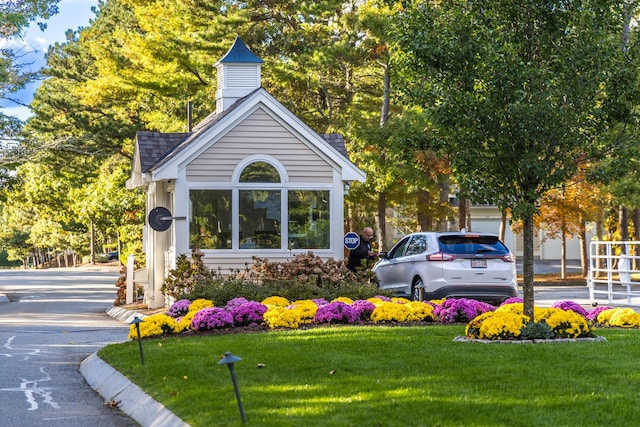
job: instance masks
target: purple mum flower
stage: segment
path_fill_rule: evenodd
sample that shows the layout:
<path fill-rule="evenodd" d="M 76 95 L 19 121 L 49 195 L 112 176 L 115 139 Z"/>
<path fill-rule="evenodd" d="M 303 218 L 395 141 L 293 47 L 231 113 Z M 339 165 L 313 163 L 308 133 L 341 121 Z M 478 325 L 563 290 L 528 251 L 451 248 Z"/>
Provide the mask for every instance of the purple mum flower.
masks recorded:
<path fill-rule="evenodd" d="M 317 323 L 355 323 L 361 319 L 357 310 L 351 306 L 341 301 L 336 301 L 318 308 L 315 315 L 314 320 Z"/>
<path fill-rule="evenodd" d="M 587 320 L 594 322 L 596 321 L 599 314 L 604 311 L 612 309 L 614 307 L 606 306 L 599 306 L 594 309 L 588 312 L 586 316 Z"/>
<path fill-rule="evenodd" d="M 318 307 L 321 307 L 329 304 L 329 303 L 326 299 L 322 298 L 311 299 Z"/>
<path fill-rule="evenodd" d="M 218 329 L 233 326 L 233 318 L 230 313 L 219 307 L 210 307 L 208 308 L 203 308 L 196 313 L 191 323 L 191 329 L 198 331 Z"/>
<path fill-rule="evenodd" d="M 559 308 L 563 310 L 567 311 L 571 310 L 580 315 L 586 318 L 587 312 L 582 306 L 577 303 L 573 301 L 557 301 L 551 306 L 554 308 Z"/>
<path fill-rule="evenodd" d="M 351 306 L 357 311 L 361 320 L 369 320 L 373 311 L 375 310 L 375 305 L 367 300 L 356 300 Z"/>
<path fill-rule="evenodd" d="M 495 307 L 489 304 L 475 300 L 461 298 L 463 299 L 446 299 L 441 305 L 434 307 L 434 316 L 440 320 L 440 322 L 445 323 L 468 322 L 483 313 L 495 310 Z"/>
<path fill-rule="evenodd" d="M 173 303 L 170 307 L 168 311 L 168 315 L 174 318 L 181 317 L 188 313 L 189 306 L 191 305 L 191 301 L 187 299 L 182 299 Z"/>
<path fill-rule="evenodd" d="M 373 298 L 377 298 L 381 300 L 381 301 L 390 302 L 392 301 L 392 299 L 386 296 L 378 295 Z"/>
<path fill-rule="evenodd" d="M 521 298 L 517 297 L 510 297 L 500 304 L 500 306 L 510 304 L 518 303 L 522 303 L 525 301 Z"/>
<path fill-rule="evenodd" d="M 238 326 L 243 326 L 261 324 L 264 320 L 263 316 L 267 310 L 267 306 L 255 301 L 246 301 L 245 303 L 238 305 L 232 307 L 229 311 L 233 319 L 234 324 Z"/>
<path fill-rule="evenodd" d="M 242 297 L 238 297 L 232 299 L 228 301 L 225 307 L 226 311 L 230 311 L 235 307 L 240 306 L 248 302 L 247 298 Z"/>

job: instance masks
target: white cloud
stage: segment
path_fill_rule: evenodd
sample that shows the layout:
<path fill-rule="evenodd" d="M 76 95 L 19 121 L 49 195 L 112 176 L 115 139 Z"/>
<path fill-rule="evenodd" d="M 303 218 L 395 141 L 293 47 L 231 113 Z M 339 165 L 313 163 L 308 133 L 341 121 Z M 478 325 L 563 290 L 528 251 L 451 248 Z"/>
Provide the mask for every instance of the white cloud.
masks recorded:
<path fill-rule="evenodd" d="M 34 71 L 40 69 L 44 64 L 44 55 L 47 51 L 49 46 L 57 42 L 62 43 L 66 41 L 65 34 L 68 29 L 76 30 L 80 27 L 88 26 L 90 20 L 95 19 L 95 15 L 90 9 L 98 4 L 98 0 L 62 0 L 59 4 L 59 13 L 46 21 L 47 27 L 44 32 L 35 24 L 31 25 L 24 33 L 22 38 L 17 38 L 9 40 L 0 39 L 0 48 L 9 48 L 16 52 L 20 55 L 20 63 L 32 65 L 28 66 Z M 29 108 L 11 106 L 9 102 L 0 102 L 0 107 L 4 114 L 15 116 L 23 120 L 30 116 Z M 32 84 L 22 91 L 9 96 L 25 103 L 30 103 L 39 84 Z M 0 0 L 2 2 L 8 0 Z"/>

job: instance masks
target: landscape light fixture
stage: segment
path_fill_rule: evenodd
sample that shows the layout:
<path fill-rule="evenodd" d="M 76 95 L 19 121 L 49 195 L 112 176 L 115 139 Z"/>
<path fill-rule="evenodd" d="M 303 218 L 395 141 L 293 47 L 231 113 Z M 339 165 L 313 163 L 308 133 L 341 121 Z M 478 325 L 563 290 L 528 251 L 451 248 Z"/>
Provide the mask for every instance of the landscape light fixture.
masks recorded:
<path fill-rule="evenodd" d="M 144 320 L 136 316 L 133 321 L 132 320 L 130 324 L 135 324 L 137 332 L 137 336 L 139 345 L 139 349 L 141 361 L 142 366 L 144 366 L 144 358 L 142 344 L 141 340 L 140 323 L 144 321 Z"/>
<path fill-rule="evenodd" d="M 234 355 L 230 352 L 226 352 L 222 358 L 218 363 L 220 365 L 228 365 L 230 371 L 235 393 L 239 408 L 243 424 L 246 424 L 246 419 L 243 407 L 241 400 L 239 389 L 235 375 L 234 368 L 234 363 L 241 360 L 241 358 Z"/>

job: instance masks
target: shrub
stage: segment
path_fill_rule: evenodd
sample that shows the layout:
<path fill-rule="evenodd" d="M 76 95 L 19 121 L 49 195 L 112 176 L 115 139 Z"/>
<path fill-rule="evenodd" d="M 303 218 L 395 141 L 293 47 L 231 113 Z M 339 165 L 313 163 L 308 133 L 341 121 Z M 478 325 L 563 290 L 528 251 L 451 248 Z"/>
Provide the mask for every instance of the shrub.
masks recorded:
<path fill-rule="evenodd" d="M 608 310 L 612 310 L 613 308 L 614 307 L 606 306 L 598 306 L 587 314 L 586 318 L 593 323 L 598 323 L 598 317 L 601 312 Z"/>
<path fill-rule="evenodd" d="M 413 321 L 434 321 L 434 306 L 427 302 L 417 301 L 412 301 L 404 304 L 410 308 L 410 315 L 408 320 Z"/>
<path fill-rule="evenodd" d="M 209 308 L 204 308 L 196 312 L 191 323 L 191 330 L 201 331 L 219 329 L 233 326 L 233 319 L 230 313 L 219 307 L 207 307 Z"/>
<path fill-rule="evenodd" d="M 536 317 L 535 321 L 545 320 L 548 325 L 553 331 L 556 338 L 580 338 L 593 336 L 591 327 L 586 318 L 577 313 L 572 310 L 567 311 L 556 308 L 551 308 L 540 312 L 543 314 L 539 317 L 534 315 Z"/>
<path fill-rule="evenodd" d="M 629 308 L 619 308 L 614 310 L 609 319 L 609 326 L 626 327 L 640 327 L 640 314 L 636 313 L 633 309 Z"/>
<path fill-rule="evenodd" d="M 290 301 L 288 299 L 278 296 L 272 296 L 267 298 L 262 301 L 262 304 L 269 306 L 278 306 L 285 307 L 289 305 L 290 305 Z"/>
<path fill-rule="evenodd" d="M 325 299 L 329 301 L 339 297 L 354 299 L 366 299 L 381 293 L 372 280 L 372 274 L 356 275 L 346 268 L 344 261 L 324 260 L 310 252 L 296 256 L 287 262 L 280 263 L 254 257 L 253 264 L 247 264 L 245 271 L 237 270 L 225 275 L 218 271 L 208 270 L 202 261 L 203 254 L 195 249 L 190 260 L 183 254 L 178 257 L 175 268 L 170 271 L 162 289 L 165 294 L 178 298 L 196 299 L 201 298 L 212 300 L 216 306 L 222 306 L 235 297 L 243 297 L 248 300 L 259 301 L 275 294 L 292 300 L 311 299 Z"/>
<path fill-rule="evenodd" d="M 441 305 L 437 305 L 434 310 L 435 317 L 442 323 L 468 322 L 477 316 L 486 312 L 492 311 L 496 309 L 495 307 L 489 304 L 475 300 L 467 299 L 446 299 Z"/>
<path fill-rule="evenodd" d="M 377 305 L 371 315 L 371 320 L 376 323 L 385 322 L 406 322 L 411 316 L 411 308 L 405 304 L 401 304 L 394 302 L 389 302 L 385 301 Z"/>
<path fill-rule="evenodd" d="M 300 311 L 295 310 L 282 306 L 274 305 L 269 307 L 267 311 L 264 315 L 264 322 L 271 328 L 276 328 L 280 327 L 289 328 L 298 328 L 302 321 Z"/>
<path fill-rule="evenodd" d="M 192 292 L 195 285 L 214 276 L 213 272 L 206 268 L 202 260 L 203 254 L 199 249 L 195 249 L 192 253 L 191 261 L 184 254 L 180 254 L 176 261 L 176 268 L 169 271 L 169 275 L 165 279 L 161 289 L 163 293 L 177 299 L 184 295 L 188 295 Z"/>
<path fill-rule="evenodd" d="M 143 320 L 139 325 L 141 338 L 160 336 L 164 334 L 171 334 L 179 332 L 178 324 L 174 318 L 163 313 L 159 313 L 144 318 Z M 137 339 L 138 337 L 136 324 L 131 324 L 128 339 Z"/>
<path fill-rule="evenodd" d="M 188 313 L 190 304 L 191 306 L 191 301 L 187 299 L 182 299 L 173 303 L 170 307 L 168 311 L 169 315 L 174 318 L 178 318 L 183 316 Z"/>
<path fill-rule="evenodd" d="M 235 304 L 231 306 L 228 309 L 236 326 L 242 326 L 257 325 L 263 323 L 264 319 L 264 315 L 268 309 L 266 305 L 253 301 L 247 301 L 240 304 Z"/>
<path fill-rule="evenodd" d="M 554 338 L 554 333 L 549 325 L 543 320 L 539 322 L 528 322 L 521 332 L 521 339 L 525 340 L 544 339 L 550 339 Z"/>
<path fill-rule="evenodd" d="M 359 317 L 362 321 L 366 321 L 371 319 L 371 315 L 375 308 L 375 306 L 372 302 L 365 300 L 356 300 L 352 305 L 354 309 L 358 312 Z"/>
<path fill-rule="evenodd" d="M 191 312 L 197 312 L 204 308 L 207 308 L 215 306 L 214 305 L 212 301 L 207 299 L 195 299 L 190 305 L 188 311 Z"/>
<path fill-rule="evenodd" d="M 316 311 L 314 318 L 314 322 L 319 323 L 354 323 L 360 320 L 359 312 L 353 307 L 346 303 L 341 301 L 334 301 L 329 304 L 319 307 Z"/>
<path fill-rule="evenodd" d="M 586 317 L 588 313 L 582 306 L 575 302 L 571 301 L 557 301 L 551 306 L 554 308 L 559 308 L 563 310 L 571 310 L 580 315 Z"/>
<path fill-rule="evenodd" d="M 509 340 L 520 339 L 522 329 L 524 328 L 529 321 L 528 317 L 524 315 L 508 311 L 498 311 L 497 310 L 483 313 L 470 321 L 467 325 L 465 331 L 466 335 L 470 338 L 494 340 Z"/>

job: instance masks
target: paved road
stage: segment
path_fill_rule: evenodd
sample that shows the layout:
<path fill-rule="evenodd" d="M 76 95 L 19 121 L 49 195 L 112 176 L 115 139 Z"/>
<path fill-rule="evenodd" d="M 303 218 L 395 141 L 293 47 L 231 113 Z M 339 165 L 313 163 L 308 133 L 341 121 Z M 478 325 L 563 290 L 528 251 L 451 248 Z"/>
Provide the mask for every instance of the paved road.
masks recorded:
<path fill-rule="evenodd" d="M 49 426 L 54 427 L 92 426 L 101 427 L 123 427 L 139 425 L 120 411 L 106 406 L 100 396 L 91 389 L 79 371 L 80 362 L 107 344 L 126 340 L 129 326 L 108 316 L 105 311 L 113 305 L 116 290 L 117 268 L 97 269 L 0 270 L 0 294 L 5 294 L 11 302 L 0 304 L 0 357 L 2 361 L 0 372 L 0 402 L 2 409 L 2 426 L 15 427 Z"/>

